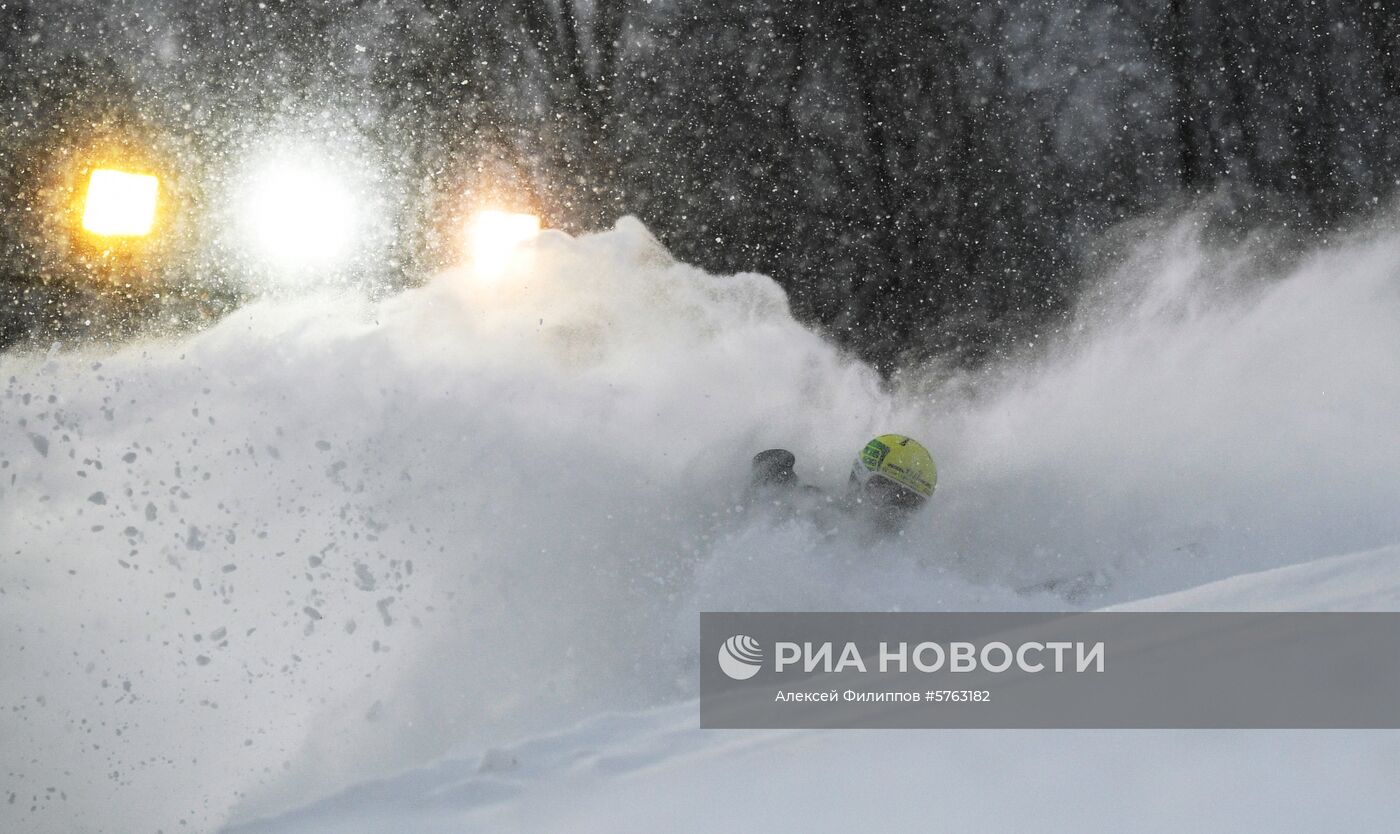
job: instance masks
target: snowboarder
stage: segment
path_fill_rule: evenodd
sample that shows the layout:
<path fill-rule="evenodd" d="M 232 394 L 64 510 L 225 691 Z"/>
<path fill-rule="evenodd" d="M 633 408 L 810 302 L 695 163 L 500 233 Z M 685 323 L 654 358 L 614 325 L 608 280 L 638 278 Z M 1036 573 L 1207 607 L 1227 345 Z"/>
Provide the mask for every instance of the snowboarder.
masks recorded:
<path fill-rule="evenodd" d="M 802 484 L 795 474 L 795 455 L 786 449 L 767 449 L 754 457 L 746 503 L 752 506 L 766 505 L 779 508 L 787 515 L 803 514 L 816 517 L 826 515 L 823 509 L 832 508 L 840 514 L 858 519 L 882 535 L 897 533 L 926 503 L 936 487 L 937 475 L 934 461 L 925 447 L 911 438 L 896 434 L 885 434 L 870 440 L 854 460 L 844 495 L 837 497 L 828 496 L 816 487 Z"/>

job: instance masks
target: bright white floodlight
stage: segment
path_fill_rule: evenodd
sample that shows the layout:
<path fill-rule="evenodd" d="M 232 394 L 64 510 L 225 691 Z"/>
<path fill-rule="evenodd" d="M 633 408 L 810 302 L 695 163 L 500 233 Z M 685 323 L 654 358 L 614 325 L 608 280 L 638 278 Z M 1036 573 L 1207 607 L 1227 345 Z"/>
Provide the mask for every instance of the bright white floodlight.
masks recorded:
<path fill-rule="evenodd" d="M 497 279 L 504 273 L 517 247 L 540 234 L 540 217 L 530 214 L 512 213 L 495 210 L 483 210 L 475 213 L 467 222 L 466 235 L 475 274 L 485 279 Z"/>
<path fill-rule="evenodd" d="M 351 250 L 359 220 L 355 197 L 347 185 L 327 171 L 292 162 L 281 162 L 262 168 L 252 181 L 244 208 L 245 220 L 253 242 L 263 256 L 280 265 L 291 268 L 305 268 L 331 265 L 347 256 Z"/>

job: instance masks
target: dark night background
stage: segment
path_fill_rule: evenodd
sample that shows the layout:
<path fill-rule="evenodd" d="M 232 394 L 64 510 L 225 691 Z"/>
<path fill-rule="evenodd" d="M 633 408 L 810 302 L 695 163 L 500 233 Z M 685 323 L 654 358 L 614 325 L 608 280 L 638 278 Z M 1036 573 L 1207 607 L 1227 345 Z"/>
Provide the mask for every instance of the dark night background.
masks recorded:
<path fill-rule="evenodd" d="M 505 0 L 499 3 L 410 0 L 263 2 L 144 0 L 106 3 L 0 0 L 0 200 L 6 220 L 0 230 L 0 343 L 14 345 L 128 334 L 164 322 L 196 327 L 243 298 L 223 277 L 233 266 L 206 255 L 210 227 L 197 219 L 216 199 L 226 163 L 266 125 L 300 124 L 335 143 L 377 149 L 393 199 L 381 222 L 398 231 L 363 279 L 391 287 L 419 281 L 450 258 L 441 228 L 466 190 L 493 187 L 545 216 L 545 224 L 575 231 L 609 226 L 619 214 L 638 214 L 678 257 L 716 271 L 754 270 L 772 274 L 788 289 L 797 314 L 883 368 L 936 353 L 973 363 L 1052 329 L 1097 259 L 1111 255 L 1114 224 L 1191 209 L 1223 236 L 1264 228 L 1299 246 L 1372 215 L 1386 203 L 1400 174 L 1400 62 L 1394 53 L 1400 10 L 1372 0 L 1241 0 L 929 2 L 706 2 L 702 0 Z M 118 148 L 161 170 L 182 214 L 169 241 L 119 287 L 93 279 L 94 265 L 55 229 L 81 156 L 93 147 Z"/>

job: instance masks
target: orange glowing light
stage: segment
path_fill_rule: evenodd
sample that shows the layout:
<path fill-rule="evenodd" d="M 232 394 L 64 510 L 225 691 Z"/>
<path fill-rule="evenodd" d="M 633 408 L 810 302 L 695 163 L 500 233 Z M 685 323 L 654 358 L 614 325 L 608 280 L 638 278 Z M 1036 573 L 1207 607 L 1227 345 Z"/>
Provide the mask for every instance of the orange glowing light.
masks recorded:
<path fill-rule="evenodd" d="M 90 176 L 82 219 L 82 228 L 93 234 L 108 237 L 141 237 L 150 233 L 154 223 L 159 186 L 158 178 L 151 175 L 131 173 L 113 169 L 96 169 Z"/>

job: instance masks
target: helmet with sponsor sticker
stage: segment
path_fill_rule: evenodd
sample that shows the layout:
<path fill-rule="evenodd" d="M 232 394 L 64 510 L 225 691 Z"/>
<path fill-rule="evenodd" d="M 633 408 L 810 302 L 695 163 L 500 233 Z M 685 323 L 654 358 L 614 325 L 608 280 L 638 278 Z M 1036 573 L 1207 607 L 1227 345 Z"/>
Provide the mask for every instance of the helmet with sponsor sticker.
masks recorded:
<path fill-rule="evenodd" d="M 863 448 L 853 464 L 849 482 L 851 490 L 863 502 L 868 501 L 879 507 L 910 510 L 920 507 L 932 494 L 936 486 L 937 474 L 933 458 L 923 445 L 909 437 L 897 434 L 885 434 L 870 440 Z"/>

